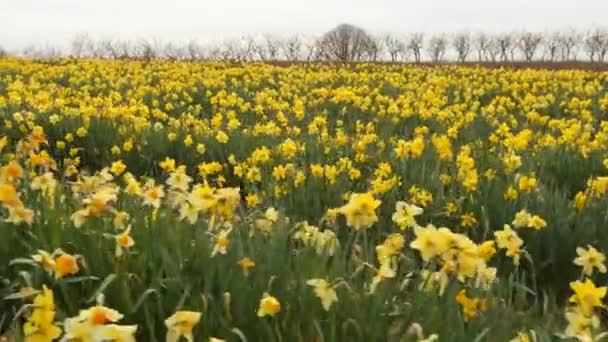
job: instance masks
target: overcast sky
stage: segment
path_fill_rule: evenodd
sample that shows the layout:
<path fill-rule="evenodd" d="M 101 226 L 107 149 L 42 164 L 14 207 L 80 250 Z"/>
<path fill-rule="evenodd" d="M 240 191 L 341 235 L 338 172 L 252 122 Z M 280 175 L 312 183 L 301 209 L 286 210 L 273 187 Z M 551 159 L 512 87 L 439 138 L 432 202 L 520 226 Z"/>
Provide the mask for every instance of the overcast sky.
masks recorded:
<path fill-rule="evenodd" d="M 608 0 L 376 0 L 264 0 L 40 0 L 0 0 L 0 45 L 10 49 L 17 49 L 32 44 L 66 45 L 79 32 L 87 32 L 98 38 L 119 38 L 124 39 L 153 38 L 164 40 L 186 41 L 194 38 L 201 41 L 225 39 L 247 34 L 268 33 L 283 35 L 296 33 L 319 34 L 342 22 L 356 24 L 374 33 L 403 33 L 415 31 L 432 32 L 452 32 L 462 30 L 508 31 L 525 29 L 536 31 L 546 31 L 573 27 L 581 29 L 597 25 L 608 25 Z"/>

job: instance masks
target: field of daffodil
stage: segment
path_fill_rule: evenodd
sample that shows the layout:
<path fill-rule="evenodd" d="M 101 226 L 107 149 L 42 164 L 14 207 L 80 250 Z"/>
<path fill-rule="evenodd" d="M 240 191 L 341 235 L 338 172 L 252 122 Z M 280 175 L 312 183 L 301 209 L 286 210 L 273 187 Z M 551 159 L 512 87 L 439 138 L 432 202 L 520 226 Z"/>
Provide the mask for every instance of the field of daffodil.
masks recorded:
<path fill-rule="evenodd" d="M 40 61 L 0 58 L 0 337 L 2 341 L 493 341 L 600 341 L 608 329 L 605 307 L 608 234 L 608 72 L 490 69 L 474 67 L 373 64 L 295 64 L 282 67 L 259 63 L 73 60 Z"/>

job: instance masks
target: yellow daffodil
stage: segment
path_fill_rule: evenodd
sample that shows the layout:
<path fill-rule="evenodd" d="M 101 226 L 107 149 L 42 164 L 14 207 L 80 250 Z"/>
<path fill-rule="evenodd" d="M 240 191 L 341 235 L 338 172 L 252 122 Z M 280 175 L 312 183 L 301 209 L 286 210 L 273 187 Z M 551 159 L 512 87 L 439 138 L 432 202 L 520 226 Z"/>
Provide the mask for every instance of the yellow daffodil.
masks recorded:
<path fill-rule="evenodd" d="M 320 298 L 323 308 L 328 311 L 333 303 L 338 301 L 337 295 L 332 285 L 324 279 L 309 279 L 306 283 L 314 288 L 315 295 Z"/>
<path fill-rule="evenodd" d="M 262 299 L 260 300 L 259 307 L 257 313 L 257 317 L 271 316 L 275 315 L 281 311 L 281 305 L 279 301 L 274 297 L 267 293 L 264 293 Z"/>
<path fill-rule="evenodd" d="M 570 302 L 575 303 L 579 305 L 584 315 L 589 316 L 592 312 L 594 307 L 602 306 L 602 299 L 605 297 L 607 288 L 605 287 L 596 287 L 594 283 L 590 279 L 586 278 L 584 282 L 576 281 L 569 284 L 574 293 L 570 298 Z"/>
<path fill-rule="evenodd" d="M 456 296 L 456 300 L 462 307 L 463 312 L 464 320 L 467 321 L 476 317 L 480 311 L 485 311 L 486 308 L 485 299 L 475 298 L 470 298 L 466 295 L 466 291 L 461 289 Z"/>
<path fill-rule="evenodd" d="M 402 201 L 396 202 L 395 210 L 397 211 L 393 214 L 392 219 L 402 230 L 404 230 L 409 227 L 412 228 L 418 225 L 416 221 L 414 217 L 423 213 L 423 209 L 418 207 L 414 205 L 411 205 Z"/>
<path fill-rule="evenodd" d="M 352 194 L 349 201 L 349 202 L 340 208 L 339 212 L 345 216 L 347 221 L 347 225 L 356 230 L 363 228 L 367 228 L 374 224 L 378 219 L 375 210 L 381 203 L 381 201 L 374 198 L 372 194 L 368 193 Z"/>
<path fill-rule="evenodd" d="M 200 320 L 202 315 L 200 312 L 186 311 L 178 311 L 164 321 L 167 328 L 166 342 L 177 342 L 182 335 L 187 341 L 192 342 L 193 340 L 193 335 L 192 331 L 194 326 L 198 324 Z"/>
<path fill-rule="evenodd" d="M 583 273 L 588 276 L 592 275 L 594 268 L 597 268 L 598 272 L 602 273 L 606 273 L 607 269 L 605 263 L 606 258 L 604 254 L 598 251 L 592 246 L 588 246 L 588 248 L 586 249 L 578 246 L 576 250 L 578 257 L 573 260 L 575 265 L 583 267 Z"/>
<path fill-rule="evenodd" d="M 245 276 L 247 276 L 251 268 L 255 267 L 255 262 L 249 258 L 247 257 L 243 257 L 245 258 L 240 259 L 237 263 L 241 268 Z"/>
<path fill-rule="evenodd" d="M 34 298 L 33 308 L 32 312 L 23 326 L 24 341 L 29 342 L 45 342 L 52 341 L 60 337 L 61 333 L 61 329 L 54 324 L 55 314 L 55 309 L 53 292 L 44 285 L 42 292 Z"/>

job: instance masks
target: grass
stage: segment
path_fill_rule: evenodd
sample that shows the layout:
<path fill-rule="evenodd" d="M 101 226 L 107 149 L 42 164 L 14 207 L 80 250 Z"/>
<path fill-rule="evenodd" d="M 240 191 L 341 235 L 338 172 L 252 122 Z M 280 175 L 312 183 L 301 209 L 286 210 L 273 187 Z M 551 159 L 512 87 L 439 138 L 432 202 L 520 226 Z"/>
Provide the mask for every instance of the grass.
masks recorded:
<path fill-rule="evenodd" d="M 35 211 L 31 224 L 0 223 L 0 334 L 21 339 L 33 296 L 23 289 L 49 287 L 55 295 L 55 322 L 60 323 L 95 305 L 98 294 L 104 294 L 104 305 L 125 315 L 119 323 L 137 325 L 137 341 L 164 341 L 165 319 L 181 309 L 204 313 L 194 332 L 197 341 L 214 337 L 237 341 L 333 341 L 356 340 L 416 341 L 437 333 L 440 341 L 507 341 L 524 331 L 534 330 L 538 341 L 554 341 L 565 331 L 570 283 L 582 279 L 581 268 L 573 264 L 577 248 L 591 245 L 605 253 L 608 240 L 604 174 L 607 142 L 608 74 L 590 71 L 370 64 L 347 66 L 320 64 L 284 65 L 142 61 L 61 60 L 50 62 L 0 58 L 0 136 L 8 138 L 1 164 L 18 163 L 23 169 L 22 177 L 9 178 L 5 167 L 0 173 L 0 182 L 16 189 L 24 207 Z M 415 218 L 418 225 L 444 227 L 478 245 L 491 239 L 523 209 L 542 218 L 548 223 L 544 229 L 516 229 L 523 242 L 519 266 L 501 248 L 486 264 L 497 269 L 496 280 L 485 286 L 476 285 L 475 277 L 457 278 L 458 272 L 446 271 L 446 254 L 425 262 L 410 244 L 418 238 L 413 227 L 401 231 L 392 219 L 398 201 L 421 206 L 425 212 Z M 161 167 L 166 158 L 185 167 L 194 184 L 207 184 L 217 190 L 238 186 L 241 195 L 222 220 L 219 211 L 224 199 L 201 211 L 194 224 L 180 218 L 185 196 L 196 193 L 192 186 L 182 191 L 165 182 L 176 171 Z M 369 228 L 355 230 L 346 219 L 351 215 L 343 206 L 351 193 L 369 193 L 381 203 Z M 78 259 L 79 272 L 57 278 L 30 257 L 40 249 L 51 252 L 59 248 Z M 146 192 L 128 193 L 129 183 L 112 165 L 120 160 L 145 190 L 147 178 L 164 187 L 165 195 L 158 209 L 146 204 Z M 77 229 L 71 216 L 91 204 L 85 199 L 114 185 L 120 190 L 115 199 L 106 199 L 101 213 Z M 296 238 L 305 221 L 335 235 L 338 241 L 332 255 Z M 381 266 L 377 247 L 396 233 L 404 238 L 404 246 L 393 251 L 389 264 L 395 275 L 383 278 L 374 292 L 370 287 Z M 125 231 L 114 222 L 115 212 L 127 212 L 133 246 L 117 257 L 115 235 Z M 325 278 L 337 293 L 338 301 L 326 311 L 307 280 Z M 444 271 L 448 281 L 444 292 L 423 290 L 425 271 Z M 50 197 L 30 188 L 36 177 L 48 171 L 59 182 Z M 463 288 L 469 297 L 486 300 L 469 320 L 455 299 Z M 280 300 L 281 312 L 271 317 L 256 316 L 264 292 Z M 476 184 L 472 190 L 464 184 L 473 175 L 464 173 L 466 146 L 470 147 Z M 83 190 L 86 179 L 100 181 L 103 167 L 112 167 L 114 180 Z M 443 160 L 433 139 L 447 135 L 452 156 Z M 220 233 L 231 226 L 226 252 L 213 255 Z M 278 219 L 265 230 L 259 222 L 270 207 L 278 209 Z M 37 126 L 41 127 L 46 141 L 24 152 L 24 143 L 33 141 Z M 518 181 L 526 175 L 538 182 L 529 192 Z M 256 266 L 244 273 L 238 262 L 247 256 Z M 207 174 L 198 171 L 216 161 L 222 167 Z M 598 286 L 605 285 L 606 275 L 598 273 L 591 277 Z M 399 139 L 409 147 L 405 156 L 396 151 Z M 463 214 L 476 218 L 470 228 L 463 226 Z M 581 209 L 575 206 L 578 192 L 587 198 Z M 520 157 L 521 165 L 513 169 L 508 155 Z M 417 137 L 423 142 L 421 152 L 411 145 Z M 13 205 L 2 199 L 6 218 Z M 512 187 L 518 197 L 509 199 L 504 194 Z M 340 207 L 335 222 L 327 212 Z M 34 163 L 39 156 L 54 168 Z M 260 201 L 254 205 L 246 199 L 254 194 Z M 220 131 L 229 137 L 226 143 L 217 138 Z M 285 167 L 285 174 L 278 177 L 277 167 Z M 323 169 L 320 175 L 313 172 L 315 165 Z M 296 148 L 287 152 L 288 139 Z M 425 190 L 433 199 L 424 200 Z"/>

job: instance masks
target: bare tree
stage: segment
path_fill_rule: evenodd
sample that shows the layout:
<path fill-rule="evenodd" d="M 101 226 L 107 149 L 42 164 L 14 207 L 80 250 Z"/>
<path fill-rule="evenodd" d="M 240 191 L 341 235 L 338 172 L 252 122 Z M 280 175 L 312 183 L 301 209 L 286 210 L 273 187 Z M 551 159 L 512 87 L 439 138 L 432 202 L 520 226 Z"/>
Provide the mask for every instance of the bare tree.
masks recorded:
<path fill-rule="evenodd" d="M 122 59 L 131 58 L 137 55 L 137 46 L 132 42 L 125 40 L 122 41 L 119 41 L 115 43 L 116 50 L 118 51 L 118 56 Z"/>
<path fill-rule="evenodd" d="M 501 46 L 497 37 L 491 37 L 489 41 L 487 52 L 487 60 L 493 62 L 497 62 L 499 59 L 502 52 Z"/>
<path fill-rule="evenodd" d="M 306 37 L 302 39 L 303 43 L 304 56 L 304 60 L 308 62 L 314 61 L 319 59 L 322 55 L 319 50 L 320 49 L 319 45 L 320 39 L 313 37 Z"/>
<path fill-rule="evenodd" d="M 511 56 L 514 46 L 514 42 L 513 35 L 509 33 L 505 33 L 498 35 L 495 39 L 498 48 L 500 52 L 500 60 L 504 62 L 509 60 L 509 56 Z"/>
<path fill-rule="evenodd" d="M 475 47 L 477 52 L 478 60 L 480 63 L 484 60 L 488 60 L 488 51 L 490 47 L 491 43 L 491 37 L 486 34 L 482 32 L 481 32 L 475 36 Z"/>
<path fill-rule="evenodd" d="M 584 41 L 584 48 L 587 54 L 592 62 L 603 62 L 608 52 L 608 32 L 600 28 L 596 28 L 590 32 Z"/>
<path fill-rule="evenodd" d="M 77 34 L 74 38 L 71 43 L 71 53 L 73 57 L 78 58 L 84 57 L 88 53 L 86 52 L 92 53 L 94 46 L 94 42 L 86 32 L 82 32 Z"/>
<path fill-rule="evenodd" d="M 560 45 L 560 41 L 561 37 L 559 32 L 555 32 L 547 35 L 544 39 L 542 43 L 543 47 L 543 60 L 547 60 L 553 63 L 558 58 L 558 54 Z"/>
<path fill-rule="evenodd" d="M 193 61 L 198 60 L 203 58 L 203 55 L 201 46 L 195 39 L 191 39 L 187 44 L 185 50 L 189 59 Z"/>
<path fill-rule="evenodd" d="M 448 46 L 447 39 L 442 35 L 436 35 L 430 38 L 428 45 L 427 51 L 433 63 L 437 63 L 442 61 Z"/>
<path fill-rule="evenodd" d="M 223 41 L 219 48 L 219 59 L 224 60 L 231 60 L 236 61 L 243 60 L 244 55 L 239 41 L 235 39 L 231 39 Z"/>
<path fill-rule="evenodd" d="M 414 33 L 410 35 L 408 40 L 407 47 L 411 51 L 414 56 L 415 63 L 419 63 L 421 60 L 421 51 L 423 47 L 424 41 L 424 37 L 423 33 Z"/>
<path fill-rule="evenodd" d="M 162 44 L 159 40 L 155 39 L 150 40 L 146 39 L 140 39 L 133 49 L 134 51 L 130 52 L 130 55 L 147 60 L 155 59 L 161 55 L 161 49 Z"/>
<path fill-rule="evenodd" d="M 595 61 L 599 52 L 599 49 L 601 45 L 601 36 L 597 30 L 594 32 L 592 32 L 584 39 L 583 44 L 584 51 L 586 52 L 590 60 L 593 62 Z"/>
<path fill-rule="evenodd" d="M 254 50 L 258 60 L 263 61 L 268 60 L 268 49 L 266 49 L 266 45 L 260 44 L 262 43 L 258 43 L 254 45 Z"/>
<path fill-rule="evenodd" d="M 524 32 L 519 37 L 517 46 L 520 50 L 524 56 L 526 61 L 528 62 L 532 61 L 535 54 L 538 48 L 542 41 L 542 35 L 536 33 L 528 32 Z"/>
<path fill-rule="evenodd" d="M 8 52 L 1 46 L 0 47 L 0 58 L 2 58 L 8 56 Z"/>
<path fill-rule="evenodd" d="M 252 61 L 256 59 L 256 54 L 257 42 L 254 36 L 249 35 L 242 38 L 242 47 L 243 59 L 248 61 Z"/>
<path fill-rule="evenodd" d="M 61 51 L 57 47 L 48 43 L 43 46 L 39 46 L 29 45 L 23 49 L 22 55 L 28 58 L 39 59 L 53 59 L 57 58 L 61 56 Z"/>
<path fill-rule="evenodd" d="M 365 42 L 364 41 L 363 54 L 356 60 L 362 60 L 377 61 L 379 57 L 382 53 L 382 47 L 381 40 L 375 37 L 370 37 L 371 39 Z"/>
<path fill-rule="evenodd" d="M 210 60 L 218 60 L 222 58 L 222 54 L 223 54 L 221 45 L 217 43 L 213 43 L 211 44 L 206 44 L 203 48 L 203 54 Z"/>
<path fill-rule="evenodd" d="M 118 42 L 114 42 L 110 39 L 103 39 L 92 43 L 93 47 L 91 53 L 94 57 L 98 58 L 102 58 L 115 59 L 119 58 L 120 56 L 118 49 Z"/>
<path fill-rule="evenodd" d="M 570 31 L 559 34 L 559 45 L 561 57 L 562 60 L 576 60 L 577 56 L 577 48 L 581 42 L 582 38 L 580 34 L 574 30 L 570 30 Z"/>
<path fill-rule="evenodd" d="M 366 61 L 389 60 L 393 62 L 407 59 L 411 53 L 415 62 L 421 62 L 423 50 L 433 62 L 440 62 L 446 58 L 446 54 L 460 62 L 465 62 L 474 52 L 478 61 L 513 61 L 520 57 L 529 62 L 542 53 L 542 60 L 552 61 L 563 60 L 576 60 L 580 51 L 584 51 L 590 60 L 596 62 L 605 62 L 608 57 L 608 30 L 604 28 L 594 28 L 585 35 L 574 30 L 542 34 L 527 32 L 519 34 L 505 33 L 490 35 L 482 32 L 472 36 L 468 33 L 461 32 L 450 36 L 439 34 L 426 41 L 423 33 L 414 33 L 403 39 L 389 33 L 381 37 L 374 37 L 358 27 L 342 23 L 319 38 L 296 35 L 286 38 L 280 38 L 269 35 L 249 36 L 201 45 L 194 40 L 182 43 L 169 42 L 163 43 L 154 39 L 142 39 L 135 41 L 105 39 L 94 40 L 86 33 L 78 33 L 64 51 L 48 44 L 44 46 L 29 46 L 23 50 L 23 56 L 35 58 L 52 58 L 67 54 L 76 58 L 90 57 L 111 59 L 128 58 L 154 59 L 161 58 L 173 60 L 190 59 L 235 60 L 239 61 L 268 60 L 312 61 L 323 60 L 346 61 Z"/>
<path fill-rule="evenodd" d="M 301 57 L 301 52 L 303 47 L 303 43 L 297 35 L 292 36 L 292 37 L 285 39 L 281 42 L 282 53 L 288 61 L 299 61 Z"/>
<path fill-rule="evenodd" d="M 372 38 L 362 29 L 349 24 L 340 24 L 335 28 L 323 35 L 319 41 L 317 46 L 319 55 L 325 59 L 339 61 L 343 62 L 358 61 L 366 54 L 373 53 L 373 47 L 376 45 Z"/>
<path fill-rule="evenodd" d="M 27 58 L 37 58 L 35 57 L 39 54 L 38 53 L 36 46 L 32 45 L 28 45 L 23 48 L 21 52 L 21 55 Z"/>
<path fill-rule="evenodd" d="M 279 57 L 280 47 L 280 41 L 274 37 L 270 35 L 265 35 L 264 39 L 265 41 L 265 47 L 268 55 L 267 56 L 269 60 L 278 60 L 280 56 Z"/>
<path fill-rule="evenodd" d="M 454 37 L 452 42 L 453 46 L 457 53 L 457 57 L 459 62 L 465 62 L 467 57 L 471 50 L 471 38 L 470 34 L 466 33 L 457 33 Z"/>
<path fill-rule="evenodd" d="M 173 61 L 183 59 L 185 55 L 186 55 L 184 46 L 181 45 L 177 43 L 169 42 L 167 43 L 166 43 L 162 49 L 162 54 L 166 59 L 173 60 Z"/>
<path fill-rule="evenodd" d="M 404 54 L 405 50 L 405 44 L 398 38 L 392 35 L 388 34 L 383 37 L 382 42 L 386 51 L 389 55 L 391 62 L 396 62 L 399 56 Z"/>

